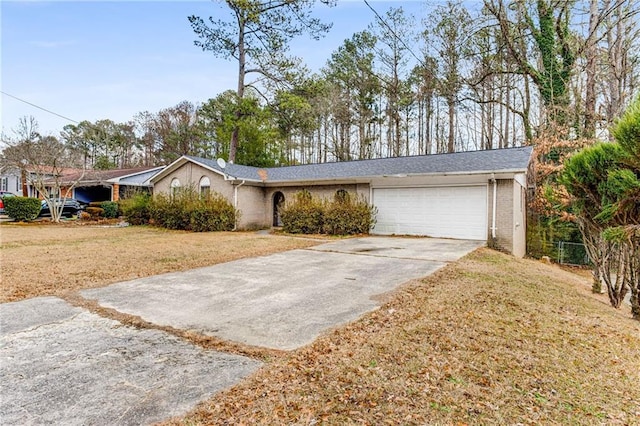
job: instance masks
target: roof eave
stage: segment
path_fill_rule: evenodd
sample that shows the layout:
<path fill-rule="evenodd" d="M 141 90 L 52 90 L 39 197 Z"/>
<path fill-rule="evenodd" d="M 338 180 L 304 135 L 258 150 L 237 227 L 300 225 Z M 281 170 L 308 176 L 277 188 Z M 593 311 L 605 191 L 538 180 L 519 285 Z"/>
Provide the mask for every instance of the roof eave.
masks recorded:
<path fill-rule="evenodd" d="M 153 184 L 164 177 L 172 172 L 176 168 L 188 162 L 193 160 L 186 156 L 182 156 L 173 162 L 166 166 L 164 169 L 153 176 L 147 181 Z"/>
<path fill-rule="evenodd" d="M 161 170 L 165 168 L 165 166 L 159 166 L 151 168 L 142 171 L 131 173 L 121 176 L 108 179 L 105 181 L 112 183 L 119 183 L 120 180 L 123 179 L 134 176 L 142 174 L 147 173 L 154 170 Z"/>
<path fill-rule="evenodd" d="M 446 176 L 482 175 L 501 174 L 506 174 L 527 173 L 527 168 L 517 168 L 513 169 L 490 170 L 468 171 L 444 172 L 416 173 L 410 173 L 360 176 L 346 177 L 333 177 L 329 178 L 303 179 L 269 180 L 263 182 L 268 186 L 286 184 L 298 184 L 324 182 L 333 182 L 366 183 L 373 179 L 377 179 L 390 177 L 397 178 L 425 177 Z"/>

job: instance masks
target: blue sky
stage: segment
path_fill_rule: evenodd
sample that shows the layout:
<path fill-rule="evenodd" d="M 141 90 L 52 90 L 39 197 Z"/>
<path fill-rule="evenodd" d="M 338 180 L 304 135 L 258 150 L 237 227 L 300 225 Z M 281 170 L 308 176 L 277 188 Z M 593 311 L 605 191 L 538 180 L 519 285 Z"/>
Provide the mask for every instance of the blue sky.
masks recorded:
<path fill-rule="evenodd" d="M 187 19 L 189 15 L 225 17 L 228 13 L 222 4 L 206 0 L 194 1 L 5 1 L 0 1 L 1 37 L 1 69 L 0 82 L 2 91 L 77 121 L 107 119 L 122 122 L 131 120 L 136 113 L 147 110 L 152 113 L 186 100 L 196 103 L 204 102 L 225 90 L 236 88 L 237 65 L 233 62 L 218 59 L 194 46 L 195 36 Z M 316 16 L 334 25 L 327 37 L 318 41 L 303 36 L 293 43 L 292 52 L 301 57 L 314 71 L 322 67 L 333 51 L 355 32 L 365 29 L 376 17 L 363 1 L 339 0 L 336 8 L 318 7 Z M 10 135 L 21 117 L 31 115 L 37 119 L 41 133 L 57 135 L 63 126 L 71 122 L 1 94 L 2 131 Z M 369 1 L 381 15 L 391 6 L 400 6 L 419 17 L 425 15 L 423 3 L 400 1 Z"/>

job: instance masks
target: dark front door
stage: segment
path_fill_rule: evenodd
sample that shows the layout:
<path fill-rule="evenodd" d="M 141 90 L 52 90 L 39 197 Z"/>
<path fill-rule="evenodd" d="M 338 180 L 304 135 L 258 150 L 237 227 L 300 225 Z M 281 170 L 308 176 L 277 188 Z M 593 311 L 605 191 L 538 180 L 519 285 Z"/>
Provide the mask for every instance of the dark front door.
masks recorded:
<path fill-rule="evenodd" d="M 273 226 L 277 227 L 282 226 L 282 223 L 280 215 L 280 209 L 284 204 L 285 198 L 282 192 L 278 192 L 274 193 L 273 198 Z"/>

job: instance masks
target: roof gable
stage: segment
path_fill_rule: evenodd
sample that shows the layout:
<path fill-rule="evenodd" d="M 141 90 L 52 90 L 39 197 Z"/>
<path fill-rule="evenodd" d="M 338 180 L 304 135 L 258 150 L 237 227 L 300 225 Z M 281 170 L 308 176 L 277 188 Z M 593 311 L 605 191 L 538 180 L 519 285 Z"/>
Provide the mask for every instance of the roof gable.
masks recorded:
<path fill-rule="evenodd" d="M 148 167 L 136 169 L 121 170 L 128 173 L 123 174 L 113 177 L 108 180 L 109 182 L 118 183 L 122 185 L 140 185 L 144 186 L 153 176 L 165 168 L 164 166 L 150 168 Z"/>

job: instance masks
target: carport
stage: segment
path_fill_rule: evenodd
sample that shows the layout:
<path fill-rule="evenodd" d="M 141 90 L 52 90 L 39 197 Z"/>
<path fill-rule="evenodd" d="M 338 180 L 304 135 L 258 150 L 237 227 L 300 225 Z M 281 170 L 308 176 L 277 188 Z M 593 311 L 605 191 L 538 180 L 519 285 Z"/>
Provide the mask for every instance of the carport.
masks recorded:
<path fill-rule="evenodd" d="M 107 186 L 101 185 L 95 184 L 97 185 L 90 185 L 75 187 L 73 197 L 81 201 L 86 203 L 102 201 L 110 201 L 112 198 L 112 186 Z"/>

